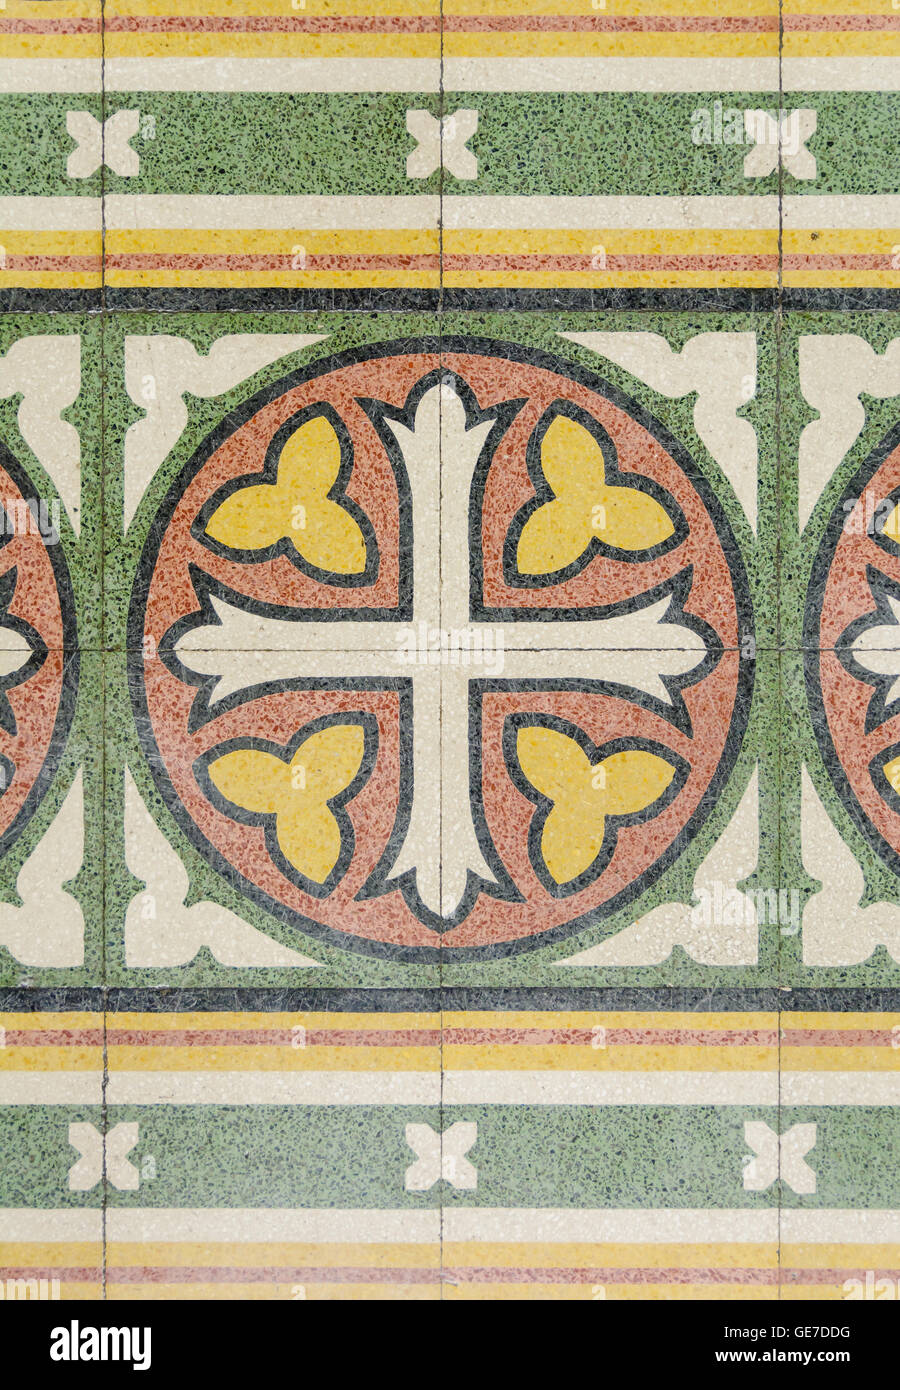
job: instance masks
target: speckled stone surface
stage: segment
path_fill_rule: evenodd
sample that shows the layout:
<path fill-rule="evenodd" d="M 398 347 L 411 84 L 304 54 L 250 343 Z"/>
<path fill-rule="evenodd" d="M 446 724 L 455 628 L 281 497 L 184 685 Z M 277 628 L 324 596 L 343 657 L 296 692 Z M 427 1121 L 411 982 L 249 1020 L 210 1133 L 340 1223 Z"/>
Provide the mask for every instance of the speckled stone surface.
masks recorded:
<path fill-rule="evenodd" d="M 900 948 L 900 375 L 895 138 L 900 16 L 787 0 L 654 6 L 630 0 L 509 7 L 504 0 L 392 0 L 387 4 L 5 0 L 0 32 L 0 1294 L 35 1279 L 38 1298 L 288 1300 L 792 1300 L 865 1298 L 900 1266 L 900 1197 L 895 1169 Z"/>

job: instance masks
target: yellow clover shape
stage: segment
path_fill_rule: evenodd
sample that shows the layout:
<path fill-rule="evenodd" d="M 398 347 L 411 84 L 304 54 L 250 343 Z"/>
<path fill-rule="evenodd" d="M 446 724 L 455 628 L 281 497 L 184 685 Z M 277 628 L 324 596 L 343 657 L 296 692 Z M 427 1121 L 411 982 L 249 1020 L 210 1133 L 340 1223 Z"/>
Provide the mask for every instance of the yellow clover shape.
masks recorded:
<path fill-rule="evenodd" d="M 638 552 L 652 549 L 671 538 L 676 530 L 668 511 L 653 497 L 636 486 L 607 485 L 605 459 L 600 445 L 591 430 L 566 414 L 556 414 L 541 439 L 540 462 L 542 475 L 553 496 L 530 513 L 519 534 L 516 551 L 516 564 L 521 575 L 550 576 L 578 561 L 594 538 L 617 550 Z"/>
<path fill-rule="evenodd" d="M 632 815 L 650 807 L 666 793 L 678 772 L 674 762 L 639 747 L 614 752 L 593 766 L 585 751 L 573 737 L 545 725 L 535 724 L 518 728 L 515 751 L 520 771 L 538 794 L 552 803 L 542 826 L 540 852 L 550 880 L 560 887 L 571 883 L 588 870 L 600 854 L 607 831 L 607 817 Z"/>
<path fill-rule="evenodd" d="M 323 888 L 339 864 L 345 836 L 329 801 L 350 788 L 360 771 L 365 753 L 366 733 L 363 724 L 344 722 L 326 726 L 301 741 L 289 763 L 269 752 L 251 748 L 237 748 L 210 759 L 207 769 L 211 782 L 222 797 L 236 807 L 259 816 L 274 816 L 275 832 L 280 853 L 304 879 Z"/>
<path fill-rule="evenodd" d="M 220 545 L 238 551 L 264 551 L 283 539 L 288 539 L 302 559 L 320 571 L 343 576 L 361 576 L 366 570 L 368 549 L 361 526 L 346 505 L 327 496 L 340 475 L 342 459 L 341 441 L 332 421 L 320 413 L 304 421 L 289 436 L 280 453 L 275 483 L 247 484 L 231 492 L 215 510 L 206 525 L 206 534 Z"/>

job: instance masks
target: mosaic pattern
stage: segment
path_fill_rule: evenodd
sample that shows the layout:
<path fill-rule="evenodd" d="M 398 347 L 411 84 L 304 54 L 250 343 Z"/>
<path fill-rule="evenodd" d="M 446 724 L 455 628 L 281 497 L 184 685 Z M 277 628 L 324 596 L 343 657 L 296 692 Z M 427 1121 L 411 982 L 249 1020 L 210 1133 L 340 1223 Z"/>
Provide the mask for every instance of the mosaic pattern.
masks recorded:
<path fill-rule="evenodd" d="M 884 0 L 386 0 L 7 0 L 0 12 L 0 1022 L 0 1291 L 7 1297 L 121 1299 L 875 1299 L 898 1296 L 900 1201 L 893 1152 L 900 1099 L 900 217 L 894 157 L 900 15 Z"/>

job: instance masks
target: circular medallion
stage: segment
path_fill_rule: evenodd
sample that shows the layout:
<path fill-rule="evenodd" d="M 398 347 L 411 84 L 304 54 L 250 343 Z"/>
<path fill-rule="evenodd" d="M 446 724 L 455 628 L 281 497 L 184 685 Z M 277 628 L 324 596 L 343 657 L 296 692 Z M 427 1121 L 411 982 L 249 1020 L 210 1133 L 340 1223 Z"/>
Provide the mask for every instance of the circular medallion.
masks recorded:
<path fill-rule="evenodd" d="M 413 959 L 507 953 L 554 940 L 608 915 L 640 893 L 689 845 L 734 763 L 748 716 L 752 677 L 749 588 L 734 537 L 712 490 L 684 449 L 638 406 L 589 373 L 529 349 L 483 340 L 388 343 L 318 363 L 257 395 L 223 421 L 173 482 L 152 523 L 134 585 L 129 621 L 130 683 L 138 730 L 159 791 L 194 844 L 222 875 L 285 923 L 358 949 Z"/>
<path fill-rule="evenodd" d="M 53 779 L 74 711 L 78 672 L 73 593 L 60 538 L 60 504 L 58 499 L 38 499 L 23 468 L 6 448 L 0 445 L 0 851 L 10 847 L 39 805 Z"/>
<path fill-rule="evenodd" d="M 813 566 L 804 621 L 807 687 L 816 737 L 828 773 L 868 841 L 895 872 L 900 872 L 900 505 L 900 425 L 879 446 L 848 485 L 827 526 Z"/>

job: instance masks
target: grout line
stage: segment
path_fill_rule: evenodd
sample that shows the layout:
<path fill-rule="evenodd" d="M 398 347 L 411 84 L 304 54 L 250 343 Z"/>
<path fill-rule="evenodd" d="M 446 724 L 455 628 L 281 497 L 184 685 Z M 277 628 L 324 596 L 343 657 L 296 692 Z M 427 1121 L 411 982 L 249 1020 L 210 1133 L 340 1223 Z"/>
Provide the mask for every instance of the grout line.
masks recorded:
<path fill-rule="evenodd" d="M 775 317 L 775 549 L 777 669 L 778 718 L 780 722 L 784 705 L 782 648 L 782 587 L 781 583 L 783 470 L 781 424 L 781 400 L 784 292 L 783 277 L 783 229 L 784 173 L 782 143 L 779 137 L 777 147 L 778 219 L 778 276 Z M 782 1300 L 782 1234 L 783 1188 L 781 1171 L 782 1091 L 782 1011 L 780 997 L 782 974 L 782 952 L 784 939 L 779 926 L 778 931 L 776 970 L 779 1003 L 776 1018 L 777 1040 L 777 1099 L 776 1122 L 778 1134 L 778 1201 L 776 1258 L 777 1280 L 777 1302 Z M 775 844 L 779 889 L 782 885 L 782 798 L 783 776 L 782 740 L 778 737 L 775 773 L 777 810 Z M 779 0 L 778 67 L 778 117 L 780 138 L 781 113 L 784 103 L 783 72 L 784 26 L 784 0 Z"/>

